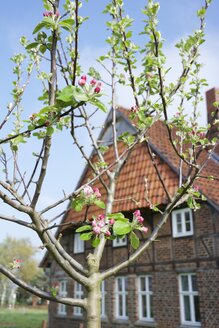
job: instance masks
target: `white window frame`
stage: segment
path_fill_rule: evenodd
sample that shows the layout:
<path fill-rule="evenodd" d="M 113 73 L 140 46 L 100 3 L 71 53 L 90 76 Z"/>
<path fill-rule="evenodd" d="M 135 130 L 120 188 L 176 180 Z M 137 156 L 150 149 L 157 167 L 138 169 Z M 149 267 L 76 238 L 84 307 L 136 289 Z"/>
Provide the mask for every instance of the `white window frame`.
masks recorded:
<path fill-rule="evenodd" d="M 76 281 L 74 283 L 74 298 L 78 299 L 82 299 L 83 298 L 83 294 L 84 294 L 82 285 Z M 82 308 L 77 306 L 74 306 L 73 311 L 73 315 L 76 316 L 82 316 L 83 312 L 82 314 Z"/>
<path fill-rule="evenodd" d="M 101 318 L 106 318 L 106 296 L 107 292 L 106 291 L 106 282 L 104 281 L 102 281 L 101 286 Z"/>
<path fill-rule="evenodd" d="M 59 283 L 59 296 L 62 297 L 66 297 L 67 295 L 67 280 L 60 280 Z M 67 308 L 65 304 L 60 303 L 59 302 L 58 307 L 57 313 L 60 315 L 66 315 L 67 313 Z"/>
<path fill-rule="evenodd" d="M 127 320 L 128 318 L 127 312 L 128 310 L 126 306 L 127 300 L 127 295 L 128 293 L 126 289 L 126 283 L 128 278 L 124 276 L 120 276 L 115 279 L 115 315 L 116 319 L 118 319 Z M 122 286 L 121 290 L 118 289 L 118 285 L 119 280 L 121 280 Z M 120 304 L 122 304 L 122 313 L 119 313 L 120 308 Z"/>
<path fill-rule="evenodd" d="M 80 237 L 80 233 L 75 233 L 74 236 L 74 254 L 83 253 L 84 251 L 84 240 L 81 240 Z"/>
<path fill-rule="evenodd" d="M 117 235 L 116 237 L 113 241 L 113 247 L 119 247 L 127 245 L 127 236 L 122 237 L 124 238 L 119 238 Z"/>
<path fill-rule="evenodd" d="M 189 208 L 185 208 L 177 210 L 176 210 L 172 212 L 172 221 L 173 237 L 177 238 L 178 237 L 188 236 L 193 235 L 193 219 L 192 210 Z M 190 230 L 188 231 L 186 231 L 186 218 L 185 214 L 188 213 L 189 213 L 190 219 Z M 178 231 L 177 222 L 177 215 L 181 214 L 181 223 L 182 231 L 180 232 Z"/>
<path fill-rule="evenodd" d="M 149 279 L 153 279 L 151 275 L 140 275 L 142 276 L 138 276 L 138 300 L 139 316 L 139 320 L 144 321 L 154 322 L 154 318 L 151 316 L 152 304 L 152 299 L 153 291 L 151 290 L 150 289 Z M 142 299 L 143 297 L 146 298 L 146 309 L 147 317 L 143 316 L 143 304 Z M 145 281 L 145 290 L 142 290 L 141 287 L 141 279 L 144 279 Z"/>
<path fill-rule="evenodd" d="M 182 324 L 191 326 L 191 325 L 199 327 L 201 326 L 201 322 L 195 320 L 195 311 L 194 296 L 198 296 L 198 291 L 194 291 L 192 285 L 192 276 L 196 276 L 196 274 L 192 273 L 184 273 L 179 275 L 179 288 L 180 306 L 181 322 Z M 185 309 L 184 296 L 189 296 L 189 300 L 190 308 L 191 319 L 190 321 L 186 320 L 185 315 Z M 183 276 L 187 276 L 188 280 L 188 291 L 183 291 L 182 284 L 182 278 Z"/>

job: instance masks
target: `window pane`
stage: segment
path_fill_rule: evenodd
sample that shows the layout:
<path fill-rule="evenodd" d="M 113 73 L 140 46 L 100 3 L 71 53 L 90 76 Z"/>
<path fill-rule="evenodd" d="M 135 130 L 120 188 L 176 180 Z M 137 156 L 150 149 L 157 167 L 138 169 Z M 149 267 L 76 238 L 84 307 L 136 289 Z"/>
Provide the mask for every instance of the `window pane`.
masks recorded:
<path fill-rule="evenodd" d="M 191 231 L 191 223 L 190 212 L 185 212 L 185 224 L 186 232 Z"/>
<path fill-rule="evenodd" d="M 146 279 L 143 277 L 141 277 L 140 280 L 140 287 L 141 291 L 146 291 Z"/>
<path fill-rule="evenodd" d="M 142 317 L 145 318 L 147 317 L 147 307 L 146 296 L 144 296 L 146 295 L 142 296 Z"/>
<path fill-rule="evenodd" d="M 185 320 L 187 321 L 191 321 L 191 317 L 190 302 L 190 297 L 186 295 L 183 296 L 184 306 L 184 312 Z"/>
<path fill-rule="evenodd" d="M 177 230 L 178 233 L 182 232 L 182 224 L 181 213 L 177 213 L 176 216 Z"/>
<path fill-rule="evenodd" d="M 128 279 L 126 278 L 124 278 L 124 280 L 125 292 L 128 288 Z"/>
<path fill-rule="evenodd" d="M 194 304 L 195 310 L 194 308 L 195 312 L 195 320 L 196 322 L 200 322 L 200 317 L 199 302 L 199 298 L 198 296 L 194 296 Z"/>
<path fill-rule="evenodd" d="M 188 291 L 189 290 L 188 277 L 187 275 L 182 275 L 181 277 L 182 287 L 182 291 Z"/>
<path fill-rule="evenodd" d="M 125 303 L 124 316 L 128 317 L 128 311 L 127 313 L 128 309 L 128 299 L 125 294 L 124 298 L 125 296 Z"/>
<path fill-rule="evenodd" d="M 148 290 L 151 291 L 152 291 L 152 277 L 149 276 L 148 279 Z"/>
<path fill-rule="evenodd" d="M 119 314 L 118 312 L 119 316 L 123 316 L 123 302 L 122 295 L 119 295 L 118 299 L 119 301 Z"/>
<path fill-rule="evenodd" d="M 150 302 L 150 318 L 153 318 L 153 296 L 151 295 L 149 296 Z"/>
<path fill-rule="evenodd" d="M 123 279 L 119 278 L 117 280 L 117 287 L 118 291 L 122 291 L 122 280 Z"/>
<path fill-rule="evenodd" d="M 197 279 L 196 275 L 192 275 L 191 277 L 192 281 L 192 289 L 193 291 L 197 291 L 198 290 L 197 287 Z"/>

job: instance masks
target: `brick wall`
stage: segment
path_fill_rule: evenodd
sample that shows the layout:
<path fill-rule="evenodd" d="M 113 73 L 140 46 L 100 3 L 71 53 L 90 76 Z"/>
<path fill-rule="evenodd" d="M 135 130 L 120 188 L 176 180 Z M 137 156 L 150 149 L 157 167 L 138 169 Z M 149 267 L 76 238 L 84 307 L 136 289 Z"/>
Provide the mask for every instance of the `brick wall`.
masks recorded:
<path fill-rule="evenodd" d="M 200 270 L 197 272 L 199 288 L 200 302 L 200 308 L 202 324 L 202 328 L 219 328 L 219 269 L 211 269 L 209 270 Z"/>
<path fill-rule="evenodd" d="M 194 235 L 192 236 L 177 238 L 172 238 L 172 230 L 171 218 L 167 223 L 158 238 L 142 256 L 138 259 L 134 265 L 122 271 L 120 275 L 128 275 L 128 308 L 129 318 L 126 322 L 115 320 L 115 297 L 114 290 L 115 278 L 109 278 L 106 283 L 106 296 L 107 320 L 102 320 L 102 328 L 120 328 L 135 327 L 142 328 L 151 327 L 151 325 L 143 324 L 139 321 L 138 314 L 138 295 L 136 283 L 138 275 L 149 274 L 153 276 L 153 299 L 155 323 L 154 327 L 159 328 L 180 328 L 180 313 L 179 296 L 178 275 L 181 273 L 197 273 L 198 290 L 200 301 L 200 310 L 202 323 L 201 328 L 219 328 L 219 260 L 218 256 L 219 238 L 219 214 L 210 206 L 207 203 L 203 205 L 202 209 L 194 213 Z M 86 319 L 82 320 L 74 317 L 72 308 L 68 307 L 66 316 L 57 316 L 57 304 L 50 303 L 50 324 L 49 328 L 86 328 Z M 102 269 L 106 268 L 128 257 L 129 247 L 112 248 L 111 243 L 108 241 L 103 258 Z M 80 254 L 76 255 L 76 259 L 83 263 L 90 250 L 89 244 L 87 244 L 85 254 Z M 67 245 L 73 249 L 73 235 L 63 236 L 68 239 Z M 59 276 L 54 279 L 60 278 L 60 271 L 53 261 L 53 271 Z M 73 295 L 73 282 L 69 280 L 69 296 Z M 153 219 L 154 226 L 159 219 L 157 214 Z"/>

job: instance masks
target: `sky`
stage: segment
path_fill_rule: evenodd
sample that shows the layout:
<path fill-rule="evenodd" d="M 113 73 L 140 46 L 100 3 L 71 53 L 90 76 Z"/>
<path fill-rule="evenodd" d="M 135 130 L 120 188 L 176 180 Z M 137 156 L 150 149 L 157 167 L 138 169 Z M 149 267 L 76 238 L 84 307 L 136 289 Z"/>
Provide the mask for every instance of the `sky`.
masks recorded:
<path fill-rule="evenodd" d="M 27 36 L 28 40 L 33 40 L 32 31 L 36 25 L 42 18 L 43 8 L 41 0 L 2 1 L 1 5 L 0 38 L 1 49 L 0 72 L 0 122 L 6 110 L 6 106 L 10 102 L 13 77 L 10 59 L 14 54 L 20 52 L 19 38 L 23 35 Z M 168 58 L 167 65 L 172 67 L 169 76 L 169 80 L 174 80 L 180 70 L 179 59 L 175 46 L 176 42 L 189 34 L 200 25 L 195 14 L 197 9 L 203 4 L 204 0 L 160 0 L 159 27 L 165 40 L 164 51 Z M 41 195 L 40 205 L 43 207 L 60 198 L 65 193 L 73 191 L 82 172 L 85 162 L 72 146 L 72 141 L 66 133 L 62 137 L 58 135 L 54 137 L 57 145 L 52 148 L 51 159 L 49 165 L 49 174 L 46 180 L 46 185 Z M 84 0 L 81 14 L 90 17 L 80 32 L 80 62 L 85 74 L 89 66 L 97 66 L 95 59 L 107 51 L 105 40 L 108 32 L 105 25 L 106 17 L 102 15 L 102 11 L 108 1 L 104 0 L 97 1 L 89 0 L 87 4 Z M 206 26 L 206 41 L 201 50 L 201 61 L 203 65 L 202 76 L 208 79 L 209 85 L 203 92 L 215 86 L 219 86 L 219 22 L 218 18 L 219 8 L 219 0 L 213 0 L 207 15 Z M 40 246 L 40 240 L 33 234 L 23 228 L 4 221 L 0 221 L 0 242 L 8 235 L 20 238 L 29 237 L 35 246 Z M 141 11 L 146 2 L 145 0 L 125 0 L 127 14 L 134 18 L 134 34 L 139 42 L 145 42 L 138 35 L 138 31 L 143 25 Z M 29 113 L 38 110 L 40 105 L 36 98 L 41 94 L 34 80 L 27 91 L 24 101 L 24 109 Z M 119 89 L 117 96 L 118 104 L 130 107 L 133 101 L 126 89 Z M 32 164 L 32 158 L 27 152 L 31 149 L 24 146 L 20 162 L 23 169 L 28 171 Z M 206 123 L 205 106 L 204 102 L 200 108 L 202 115 L 202 124 Z M 89 146 L 87 138 L 81 134 L 81 138 L 88 150 Z M 9 213 L 5 206 L 0 204 L 1 212 L 5 214 Z M 32 141 L 31 150 L 37 148 L 36 141 Z M 104 115 L 99 114 L 100 121 L 104 119 Z M 38 258 L 43 255 L 39 252 Z"/>

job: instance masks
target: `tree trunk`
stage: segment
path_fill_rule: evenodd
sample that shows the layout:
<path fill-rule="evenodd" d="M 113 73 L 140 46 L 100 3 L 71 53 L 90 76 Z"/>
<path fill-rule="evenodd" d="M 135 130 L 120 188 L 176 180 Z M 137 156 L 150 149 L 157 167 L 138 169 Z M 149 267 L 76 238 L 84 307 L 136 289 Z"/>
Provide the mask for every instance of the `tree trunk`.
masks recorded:
<path fill-rule="evenodd" d="M 88 292 L 87 299 L 87 328 L 101 328 L 101 301 L 100 282 L 96 282 L 90 289 Z"/>
<path fill-rule="evenodd" d="M 6 286 L 7 288 L 6 284 L 3 283 L 2 286 L 1 303 L 1 308 L 4 306 L 6 297 Z"/>

